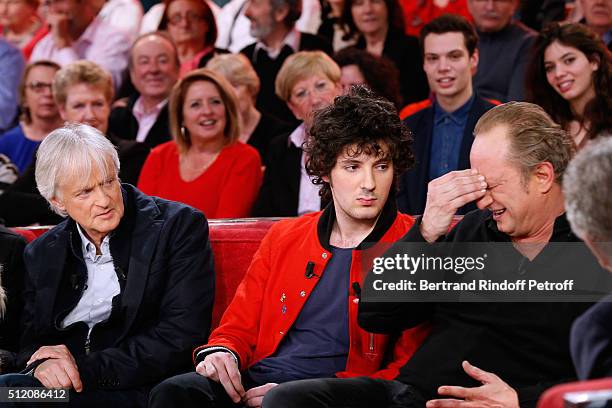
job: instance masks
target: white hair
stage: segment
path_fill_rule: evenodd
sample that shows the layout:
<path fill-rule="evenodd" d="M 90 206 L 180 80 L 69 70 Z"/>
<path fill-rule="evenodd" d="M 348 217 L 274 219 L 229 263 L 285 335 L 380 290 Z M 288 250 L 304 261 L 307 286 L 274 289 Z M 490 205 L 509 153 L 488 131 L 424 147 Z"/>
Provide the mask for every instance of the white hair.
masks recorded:
<path fill-rule="evenodd" d="M 572 227 L 582 238 L 586 236 L 600 242 L 612 242 L 612 213 L 610 209 L 612 202 L 612 136 L 601 136 L 588 143 L 586 147 L 581 150 L 570 163 L 564 176 L 563 189 L 565 197 L 567 217 Z"/>
<path fill-rule="evenodd" d="M 95 168 L 106 178 L 110 170 L 118 174 L 120 166 L 118 155 L 115 146 L 98 130 L 90 126 L 82 124 L 68 124 L 51 132 L 42 142 L 37 152 L 37 159 L 35 173 L 37 187 L 40 193 L 49 203 L 53 211 L 65 217 L 66 213 L 55 206 L 51 200 L 59 197 L 58 188 L 61 182 L 75 178 L 86 183 Z"/>

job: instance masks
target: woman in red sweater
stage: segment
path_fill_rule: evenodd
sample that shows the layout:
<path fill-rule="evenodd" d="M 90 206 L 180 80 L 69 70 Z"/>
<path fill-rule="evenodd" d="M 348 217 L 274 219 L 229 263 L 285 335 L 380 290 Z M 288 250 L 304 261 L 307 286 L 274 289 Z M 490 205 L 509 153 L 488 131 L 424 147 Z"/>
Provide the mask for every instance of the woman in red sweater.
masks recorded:
<path fill-rule="evenodd" d="M 221 76 L 207 69 L 200 69 L 192 72 L 176 84 L 170 97 L 169 110 L 171 132 L 174 140 L 160 145 L 153 149 L 146 161 L 139 179 L 138 188 L 147 194 L 185 203 L 201 210 L 209 218 L 228 218 L 248 216 L 262 181 L 261 160 L 256 149 L 237 140 L 240 134 L 237 101 L 229 83 Z"/>

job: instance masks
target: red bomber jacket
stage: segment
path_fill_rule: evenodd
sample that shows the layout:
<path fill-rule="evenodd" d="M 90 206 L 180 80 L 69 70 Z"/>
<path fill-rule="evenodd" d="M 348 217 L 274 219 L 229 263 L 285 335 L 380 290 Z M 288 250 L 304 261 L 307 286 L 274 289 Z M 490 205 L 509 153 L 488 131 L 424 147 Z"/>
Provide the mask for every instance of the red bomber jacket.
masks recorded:
<path fill-rule="evenodd" d="M 193 356 L 196 365 L 208 354 L 225 349 L 234 353 L 242 370 L 273 354 L 293 324 L 331 258 L 329 240 L 335 217 L 333 203 L 323 211 L 276 223 L 265 236 L 219 325 L 211 334 L 208 344 L 195 348 Z M 385 368 L 380 367 L 390 341 L 389 336 L 370 333 L 360 328 L 357 322 L 358 294 L 352 289 L 348 299 L 350 345 L 346 369 L 336 374 L 337 377 L 369 376 L 378 378 L 393 379 L 399 374 L 399 369 L 409 359 L 428 333 L 428 327 L 418 327 L 404 331 L 395 344 L 391 360 Z M 351 287 L 355 288 L 354 282 L 362 283 L 361 254 L 365 243 L 382 242 L 394 243 L 407 232 L 414 223 L 414 219 L 410 216 L 398 213 L 392 197 L 385 207 L 373 231 L 353 253 L 350 275 Z M 314 274 L 309 279 L 307 269 Z M 310 261 L 315 265 L 308 267 Z"/>

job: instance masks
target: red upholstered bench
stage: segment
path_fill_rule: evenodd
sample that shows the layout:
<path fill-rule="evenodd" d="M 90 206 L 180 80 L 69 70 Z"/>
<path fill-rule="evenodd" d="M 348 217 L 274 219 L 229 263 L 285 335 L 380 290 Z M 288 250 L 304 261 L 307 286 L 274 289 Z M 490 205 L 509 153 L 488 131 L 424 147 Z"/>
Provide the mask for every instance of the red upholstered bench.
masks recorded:
<path fill-rule="evenodd" d="M 234 294 L 248 267 L 254 254 L 258 248 L 261 241 L 269 229 L 278 219 L 274 218 L 252 218 L 248 219 L 226 219 L 209 221 L 210 231 L 210 239 L 214 256 L 216 276 L 216 286 L 215 301 L 213 311 L 212 328 L 217 327 L 223 313 L 233 298 Z M 27 227 L 12 229 L 31 241 L 45 232 L 51 227 Z M 453 226 L 462 218 L 458 216 L 453 220 Z"/>

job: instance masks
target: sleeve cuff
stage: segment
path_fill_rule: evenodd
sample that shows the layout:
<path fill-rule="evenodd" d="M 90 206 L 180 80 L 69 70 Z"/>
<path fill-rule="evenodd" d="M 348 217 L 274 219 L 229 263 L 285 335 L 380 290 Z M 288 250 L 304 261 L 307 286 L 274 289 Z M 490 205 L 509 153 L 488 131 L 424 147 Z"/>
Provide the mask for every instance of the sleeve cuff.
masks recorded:
<path fill-rule="evenodd" d="M 195 358 L 195 362 L 196 366 L 202 361 L 204 360 L 207 355 L 217 352 L 226 352 L 231 354 L 235 361 L 238 367 L 240 367 L 240 362 L 239 358 L 236 353 L 228 348 L 221 346 L 212 346 L 203 349 L 197 352 Z"/>

